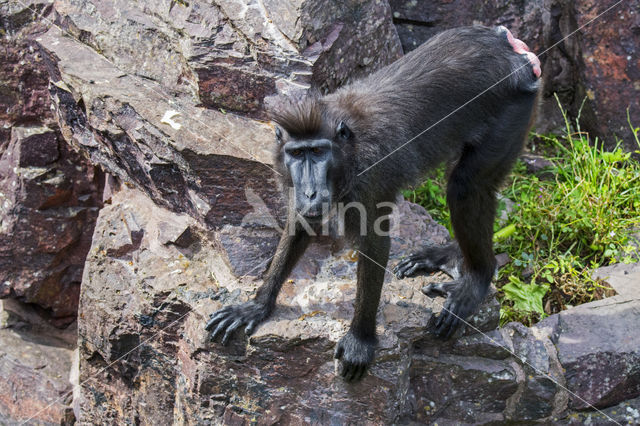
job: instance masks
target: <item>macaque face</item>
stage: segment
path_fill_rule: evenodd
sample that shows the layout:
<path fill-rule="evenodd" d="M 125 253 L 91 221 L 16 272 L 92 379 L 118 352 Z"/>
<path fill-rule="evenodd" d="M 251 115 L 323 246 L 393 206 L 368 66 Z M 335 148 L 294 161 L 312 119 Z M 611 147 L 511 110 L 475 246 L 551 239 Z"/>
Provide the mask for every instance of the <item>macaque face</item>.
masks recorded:
<path fill-rule="evenodd" d="M 304 140 L 292 140 L 284 144 L 283 148 L 284 154 L 284 163 L 289 173 L 294 187 L 295 211 L 311 223 L 322 219 L 323 210 L 329 212 L 330 206 L 332 189 L 330 172 L 333 163 L 332 142 L 327 139 L 306 139 Z"/>

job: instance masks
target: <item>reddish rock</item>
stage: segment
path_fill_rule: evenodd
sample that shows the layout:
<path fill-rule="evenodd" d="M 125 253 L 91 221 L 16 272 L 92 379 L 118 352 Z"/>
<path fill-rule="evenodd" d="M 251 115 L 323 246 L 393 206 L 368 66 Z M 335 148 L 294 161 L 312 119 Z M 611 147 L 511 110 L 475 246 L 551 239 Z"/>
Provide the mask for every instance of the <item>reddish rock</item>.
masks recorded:
<path fill-rule="evenodd" d="M 93 228 L 101 202 L 98 195 L 102 184 L 102 175 L 59 139 L 59 133 L 46 127 L 13 127 L 11 142 L 0 159 L 0 260 L 0 297 L 14 297 L 26 303 L 33 303 L 49 310 L 54 320 L 61 325 L 74 320 L 77 309 L 80 281 L 85 257 L 90 245 Z"/>
<path fill-rule="evenodd" d="M 31 2 L 29 7 L 12 2 L 0 5 L 2 36 L 0 43 L 0 86 L 0 125 L 3 130 L 0 134 L 0 298 L 11 297 L 37 305 L 50 315 L 52 321 L 61 326 L 75 320 L 81 275 L 85 257 L 89 247 L 98 208 L 101 204 L 99 195 L 102 183 L 101 173 L 70 148 L 61 137 L 52 108 L 48 89 L 49 77 L 44 58 L 34 39 L 40 36 L 47 28 L 46 16 L 50 15 L 53 6 L 47 2 Z"/>
<path fill-rule="evenodd" d="M 0 5 L 0 66 L 0 128 L 5 131 L 0 133 L 0 156 L 7 144 L 11 126 L 15 123 L 40 123 L 49 124 L 53 122 L 49 106 L 48 84 L 49 76 L 41 54 L 34 39 L 48 28 L 48 23 L 42 18 L 50 15 L 53 8 L 51 3 L 43 1 L 29 1 L 30 6 L 26 7 L 19 2 L 5 2 Z"/>
<path fill-rule="evenodd" d="M 586 130 L 604 140 L 609 148 L 615 146 L 616 138 L 622 139 L 629 150 L 640 149 L 633 137 L 627 114 L 627 110 L 633 127 L 640 128 L 640 0 L 626 0 L 599 18 L 596 18 L 613 4 L 592 0 L 582 0 L 575 3 L 576 25 L 580 27 L 587 25 L 580 32 L 579 41 L 581 57 L 577 58 L 581 64 L 579 76 L 583 88 L 580 92 L 581 99 L 586 96 L 588 101 L 582 122 Z"/>
<path fill-rule="evenodd" d="M 0 418 L 3 424 L 19 424 L 71 425 L 76 421 L 71 407 L 72 387 L 69 378 L 72 361 L 72 346 L 47 334 L 42 334 L 23 327 L 10 329 L 0 328 Z"/>

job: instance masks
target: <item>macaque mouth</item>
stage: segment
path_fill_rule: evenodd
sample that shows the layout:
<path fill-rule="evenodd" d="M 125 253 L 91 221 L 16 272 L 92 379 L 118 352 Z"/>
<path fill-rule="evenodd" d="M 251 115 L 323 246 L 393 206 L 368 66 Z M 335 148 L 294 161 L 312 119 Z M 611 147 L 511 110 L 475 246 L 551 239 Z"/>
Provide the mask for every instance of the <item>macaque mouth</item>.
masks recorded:
<path fill-rule="evenodd" d="M 306 219 L 317 220 L 322 218 L 323 214 L 323 213 L 322 209 L 310 209 L 299 213 L 301 214 L 300 215 L 304 217 Z"/>

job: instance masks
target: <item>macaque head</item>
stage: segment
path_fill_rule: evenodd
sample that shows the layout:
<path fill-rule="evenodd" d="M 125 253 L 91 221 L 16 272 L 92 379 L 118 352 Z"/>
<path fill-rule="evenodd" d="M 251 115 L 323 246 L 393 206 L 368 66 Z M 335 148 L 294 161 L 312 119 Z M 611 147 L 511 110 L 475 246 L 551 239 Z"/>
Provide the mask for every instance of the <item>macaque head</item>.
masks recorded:
<path fill-rule="evenodd" d="M 333 131 L 318 131 L 298 136 L 286 135 L 280 127 L 276 127 L 276 136 L 280 149 L 281 168 L 285 172 L 294 191 L 294 200 L 290 200 L 294 207 L 296 212 L 310 222 L 316 222 L 322 220 L 323 212 L 328 212 L 335 197 L 335 184 L 341 180 L 336 178 L 336 174 L 340 174 L 341 150 L 335 143 L 345 142 L 350 136 L 350 130 L 344 122 L 340 121 Z"/>

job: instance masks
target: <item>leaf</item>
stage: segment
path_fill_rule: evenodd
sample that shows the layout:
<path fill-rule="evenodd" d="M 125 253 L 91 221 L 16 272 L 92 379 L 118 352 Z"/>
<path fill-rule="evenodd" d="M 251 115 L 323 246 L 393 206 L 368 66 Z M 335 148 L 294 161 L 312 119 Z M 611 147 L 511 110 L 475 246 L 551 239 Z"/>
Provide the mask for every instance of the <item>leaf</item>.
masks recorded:
<path fill-rule="evenodd" d="M 297 319 L 301 321 L 306 319 L 307 318 L 313 317 L 324 312 L 319 310 L 316 310 L 311 312 L 302 314 L 302 315 Z"/>
<path fill-rule="evenodd" d="M 504 293 L 506 298 L 510 300 L 514 303 L 514 308 L 521 311 L 530 312 L 537 312 L 544 315 L 544 312 L 542 302 L 544 296 L 549 289 L 549 284 L 544 284 L 540 285 L 534 284 L 524 284 L 516 278 L 510 276 L 510 282 L 503 286 L 501 289 Z"/>
<path fill-rule="evenodd" d="M 499 241 L 507 238 L 511 236 L 515 233 L 516 229 L 516 225 L 515 224 L 511 224 L 507 226 L 494 233 L 493 237 L 494 241 Z"/>

